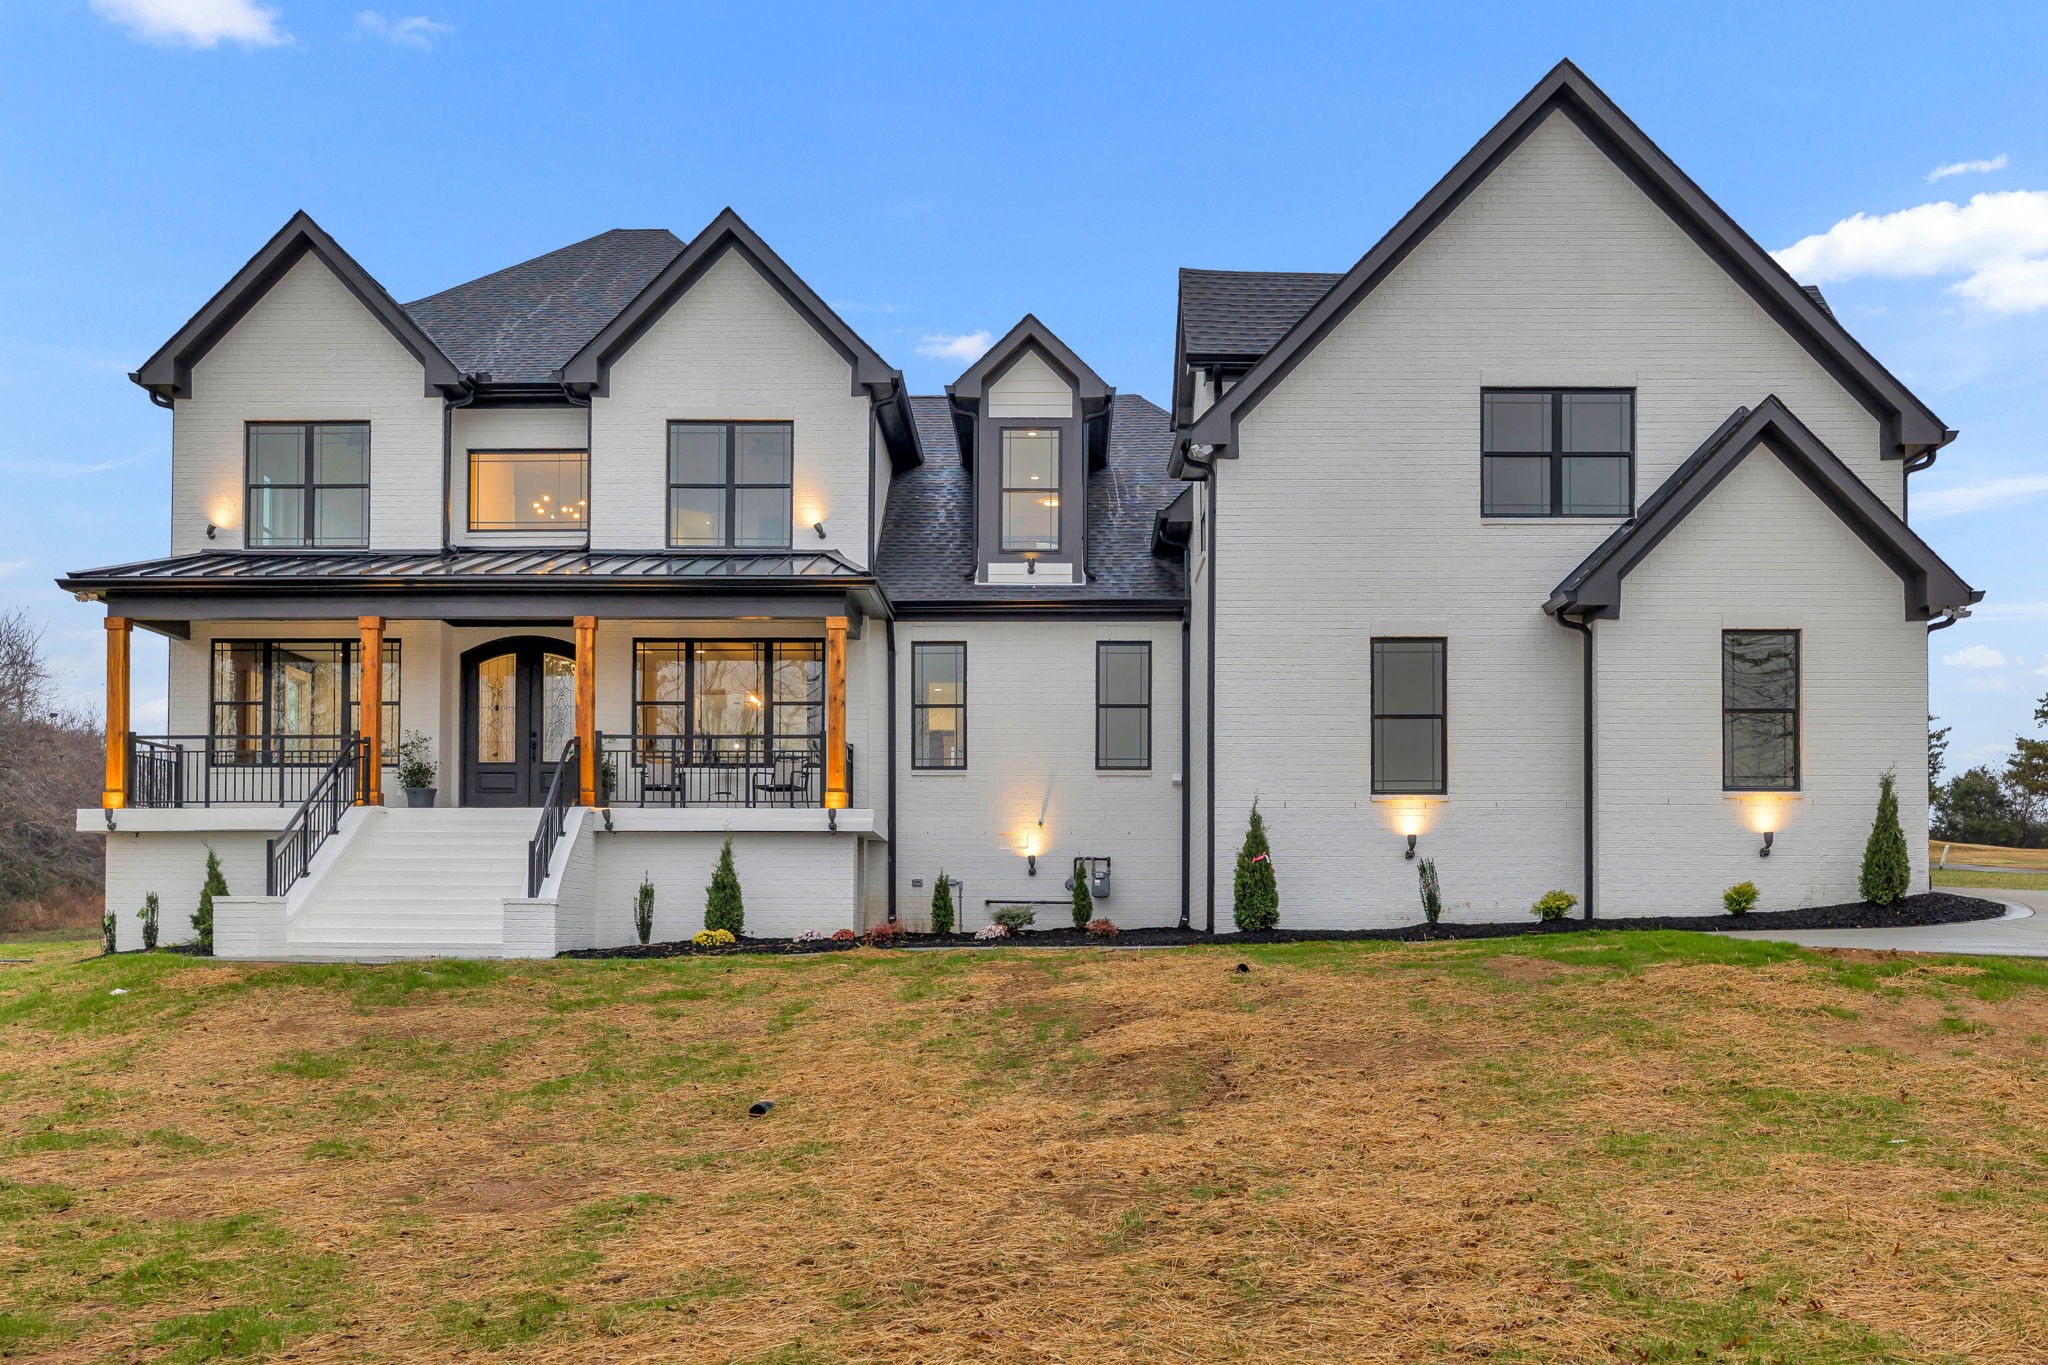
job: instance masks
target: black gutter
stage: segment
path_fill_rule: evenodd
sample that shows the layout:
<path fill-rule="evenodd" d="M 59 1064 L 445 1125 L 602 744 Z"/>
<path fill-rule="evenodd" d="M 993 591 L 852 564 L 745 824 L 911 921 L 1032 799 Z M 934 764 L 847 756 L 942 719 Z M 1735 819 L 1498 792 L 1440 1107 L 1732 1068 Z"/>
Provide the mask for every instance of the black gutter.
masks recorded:
<path fill-rule="evenodd" d="M 1560 612 L 1554 618 L 1561 626 L 1581 633 L 1583 639 L 1582 728 L 1583 771 L 1582 775 L 1584 892 L 1583 917 L 1588 920 L 1595 918 L 1595 797 L 1594 702 L 1595 650 L 1591 622 L 1571 619 Z"/>
<path fill-rule="evenodd" d="M 887 919 L 893 923 L 897 920 L 898 869 L 897 790 L 898 753 L 897 748 L 897 655 L 894 618 L 884 621 L 887 650 L 887 698 L 886 741 L 888 752 L 888 788 L 886 796 L 888 831 L 887 876 Z"/>
<path fill-rule="evenodd" d="M 1068 618 L 1123 618 L 1152 617 L 1175 620 L 1185 612 L 1188 604 L 1184 598 L 1134 598 L 1130 599 L 1099 599 L 1064 602 L 1037 600 L 1011 601 L 890 601 L 896 617 L 935 619 L 1010 618 L 1039 615 Z"/>
<path fill-rule="evenodd" d="M 452 528 L 452 414 L 456 408 L 468 406 L 476 400 L 477 390 L 475 382 L 465 377 L 464 395 L 459 401 L 452 396 L 444 396 L 443 425 L 441 537 L 443 555 L 453 553 Z"/>
<path fill-rule="evenodd" d="M 1217 547 L 1217 481 L 1213 454 L 1206 463 L 1195 457 L 1183 438 L 1182 459 L 1201 471 L 1208 490 L 1203 547 L 1208 585 L 1207 602 L 1207 645 L 1205 666 L 1207 675 L 1205 777 L 1207 806 L 1206 829 L 1206 932 L 1212 935 L 1216 932 L 1216 732 L 1215 659 Z"/>

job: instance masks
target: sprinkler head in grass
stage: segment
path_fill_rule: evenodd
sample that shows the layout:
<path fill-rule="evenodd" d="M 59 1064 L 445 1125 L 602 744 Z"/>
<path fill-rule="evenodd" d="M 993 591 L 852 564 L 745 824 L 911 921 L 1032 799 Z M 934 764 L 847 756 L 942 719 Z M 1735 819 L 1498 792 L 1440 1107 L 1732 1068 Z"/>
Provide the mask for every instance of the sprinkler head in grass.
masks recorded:
<path fill-rule="evenodd" d="M 1235 966 L 1235 972 L 1241 974 L 1248 974 L 1250 970 L 1248 964 L 1241 962 Z"/>
<path fill-rule="evenodd" d="M 750 1116 L 764 1116 L 775 1106 L 773 1101 L 761 1100 L 751 1105 L 748 1111 Z"/>

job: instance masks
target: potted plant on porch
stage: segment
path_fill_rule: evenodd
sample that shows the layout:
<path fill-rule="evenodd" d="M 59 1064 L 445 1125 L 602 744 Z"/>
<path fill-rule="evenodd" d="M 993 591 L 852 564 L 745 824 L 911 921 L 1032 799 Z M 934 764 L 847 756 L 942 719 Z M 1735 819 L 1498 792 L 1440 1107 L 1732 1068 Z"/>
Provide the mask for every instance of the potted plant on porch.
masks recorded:
<path fill-rule="evenodd" d="M 437 793 L 436 783 L 437 769 L 432 754 L 432 740 L 422 732 L 407 731 L 396 748 L 398 781 L 405 794 L 407 806 L 414 808 L 429 808 L 435 804 Z"/>

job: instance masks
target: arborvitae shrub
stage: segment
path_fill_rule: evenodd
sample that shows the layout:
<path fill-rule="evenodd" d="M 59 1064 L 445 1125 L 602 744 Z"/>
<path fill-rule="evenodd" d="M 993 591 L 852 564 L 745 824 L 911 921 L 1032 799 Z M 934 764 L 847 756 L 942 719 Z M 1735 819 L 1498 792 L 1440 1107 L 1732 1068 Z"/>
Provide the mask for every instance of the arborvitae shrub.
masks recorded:
<path fill-rule="evenodd" d="M 1419 890 L 1426 922 L 1432 924 L 1439 922 L 1442 908 L 1439 879 L 1433 859 L 1425 858 L 1418 863 Z"/>
<path fill-rule="evenodd" d="M 229 895 L 229 889 L 216 852 L 209 843 L 207 850 L 205 881 L 199 899 L 198 906 L 191 918 L 200 950 L 209 954 L 213 952 L 214 897 Z"/>
<path fill-rule="evenodd" d="M 1072 881 L 1073 885 L 1071 910 L 1074 927 L 1083 930 L 1095 916 L 1092 894 L 1090 887 L 1088 866 L 1084 860 L 1077 858 L 1073 862 Z"/>
<path fill-rule="evenodd" d="M 936 882 L 931 901 L 931 932 L 938 935 L 949 934 L 954 930 L 955 912 L 950 881 L 942 868 Z"/>
<path fill-rule="evenodd" d="M 644 945 L 650 942 L 654 914 L 655 888 L 644 871 L 643 880 L 637 891 L 634 907 L 634 922 L 639 943 Z"/>
<path fill-rule="evenodd" d="M 723 929 L 736 936 L 742 933 L 744 918 L 743 898 L 732 855 L 732 837 L 728 834 L 723 845 L 718 865 L 708 889 L 704 925 L 709 930 Z"/>
<path fill-rule="evenodd" d="M 1862 862 L 1859 889 L 1863 898 L 1871 904 L 1882 907 L 1896 906 L 1905 898 L 1910 888 L 1911 866 L 1907 843 L 1900 822 L 1893 774 L 1887 771 L 1881 778 L 1877 810 Z"/>
<path fill-rule="evenodd" d="M 1267 931 L 1276 928 L 1279 916 L 1279 898 L 1265 825 L 1255 798 L 1250 814 L 1248 830 L 1237 858 L 1233 891 L 1233 917 L 1239 932 Z"/>
<path fill-rule="evenodd" d="M 156 892 L 147 893 L 142 909 L 138 911 L 137 918 L 142 922 L 144 951 L 154 950 L 158 944 L 159 921 L 159 897 Z"/>

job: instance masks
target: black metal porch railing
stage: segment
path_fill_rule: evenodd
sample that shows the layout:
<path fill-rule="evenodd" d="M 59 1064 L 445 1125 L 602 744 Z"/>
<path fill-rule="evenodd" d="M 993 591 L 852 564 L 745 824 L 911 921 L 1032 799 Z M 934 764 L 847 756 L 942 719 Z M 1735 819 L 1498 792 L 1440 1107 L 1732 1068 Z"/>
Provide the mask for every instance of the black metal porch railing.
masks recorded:
<path fill-rule="evenodd" d="M 357 741 L 354 735 L 202 735 L 144 736 L 128 735 L 131 807 L 170 808 L 223 805 L 293 805 L 305 801 L 344 747 Z"/>
<path fill-rule="evenodd" d="M 567 812 L 576 803 L 579 793 L 580 746 L 578 740 L 573 737 L 567 741 L 555 766 L 542 805 L 541 817 L 534 837 L 528 844 L 528 897 L 537 897 L 546 880 L 554 849 L 565 831 Z"/>
<path fill-rule="evenodd" d="M 320 770 L 308 794 L 279 835 L 266 842 L 267 896 L 284 896 L 295 882 L 304 876 L 321 845 L 334 833 L 343 815 L 354 804 L 364 763 L 365 746 L 360 737 L 348 737 L 325 767 Z"/>
<path fill-rule="evenodd" d="M 598 735 L 600 804 L 631 807 L 736 807 L 804 808 L 824 805 L 825 777 L 822 739 L 810 737 L 718 737 L 665 734 L 602 734 Z M 847 746 L 848 785 L 852 782 L 852 745 Z"/>

